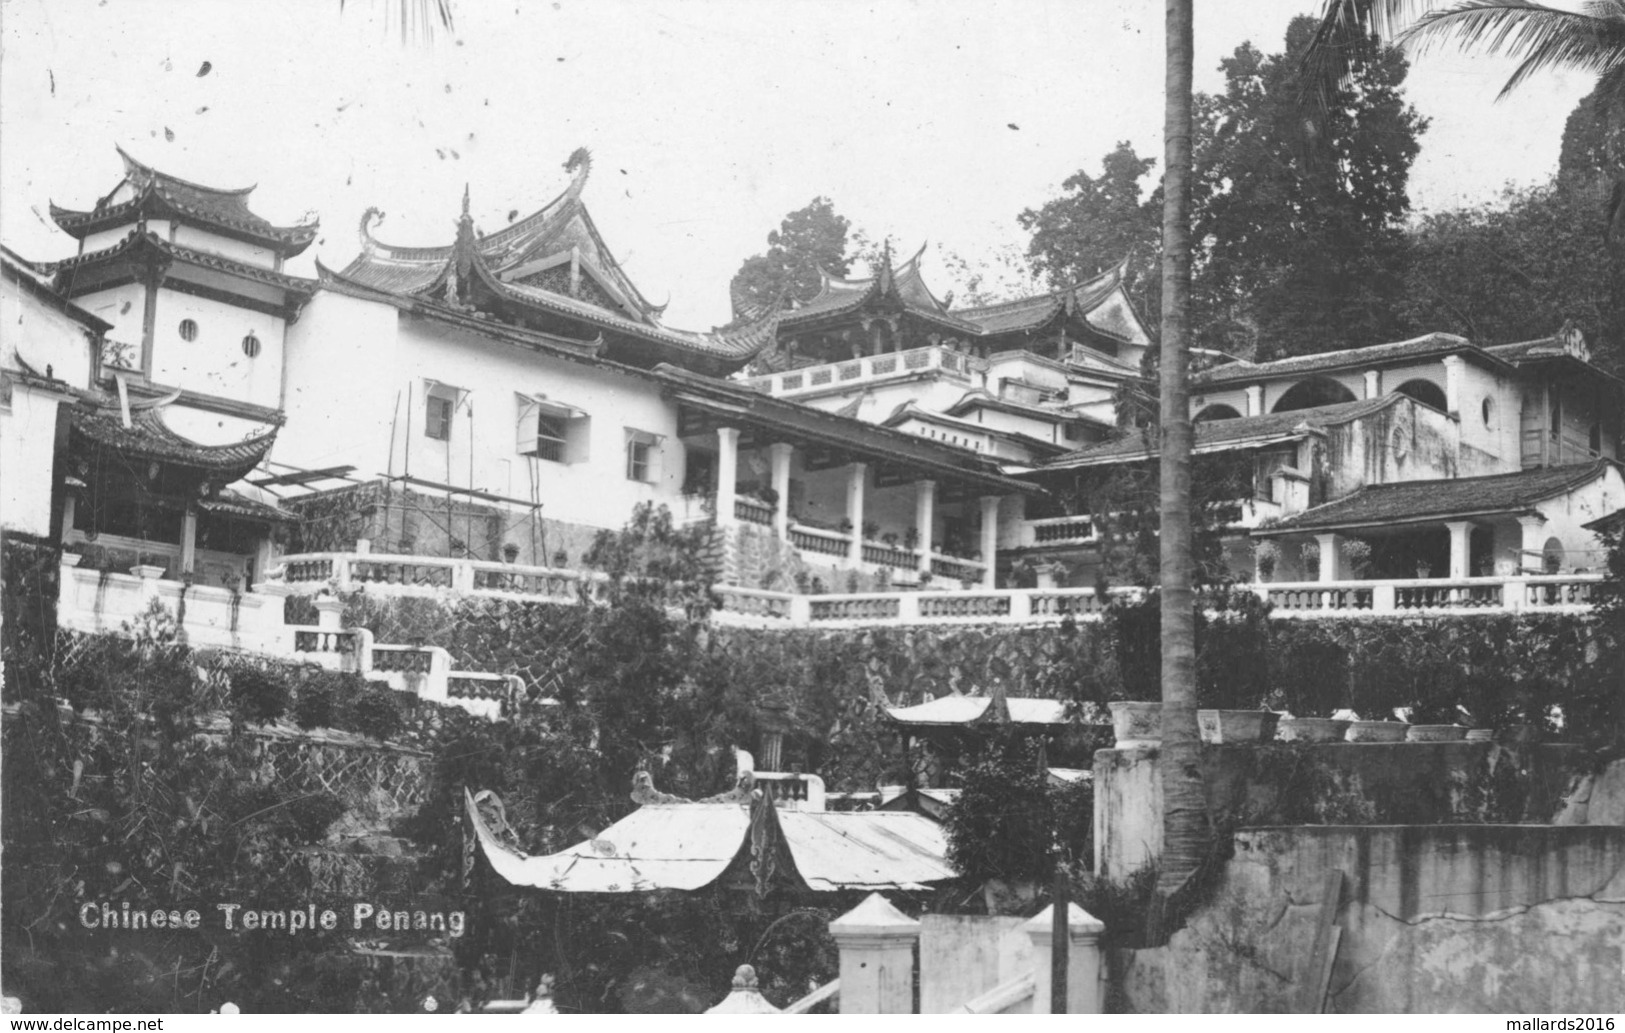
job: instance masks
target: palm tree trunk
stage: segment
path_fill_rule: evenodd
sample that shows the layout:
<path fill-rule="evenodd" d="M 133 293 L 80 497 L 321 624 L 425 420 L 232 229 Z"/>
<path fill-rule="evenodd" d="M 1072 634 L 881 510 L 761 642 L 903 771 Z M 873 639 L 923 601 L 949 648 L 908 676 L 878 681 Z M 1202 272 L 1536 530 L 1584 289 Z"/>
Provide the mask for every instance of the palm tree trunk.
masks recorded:
<path fill-rule="evenodd" d="M 1192 441 L 1188 381 L 1191 275 L 1190 186 L 1192 159 L 1193 0 L 1166 0 L 1165 154 L 1160 367 L 1161 398 L 1160 533 L 1163 736 L 1160 763 L 1163 792 L 1163 854 L 1150 925 L 1154 943 L 1163 939 L 1169 902 L 1187 883 L 1206 855 L 1209 829 L 1199 766 L 1200 753 L 1195 694 L 1195 619 L 1192 585 L 1191 453 Z"/>

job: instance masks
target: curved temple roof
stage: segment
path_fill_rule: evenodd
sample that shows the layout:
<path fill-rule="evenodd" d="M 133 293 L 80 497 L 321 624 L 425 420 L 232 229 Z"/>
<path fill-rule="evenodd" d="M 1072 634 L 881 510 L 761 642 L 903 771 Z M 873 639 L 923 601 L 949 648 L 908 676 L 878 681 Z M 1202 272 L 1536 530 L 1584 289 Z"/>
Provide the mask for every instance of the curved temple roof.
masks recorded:
<path fill-rule="evenodd" d="M 1129 343 L 1143 344 L 1150 340 L 1122 294 L 1124 270 L 1122 265 L 1060 290 L 999 304 L 951 310 L 926 286 L 919 268 L 925 245 L 908 260 L 893 269 L 889 249 L 882 254 L 881 267 L 872 277 L 846 280 L 823 271 L 819 293 L 784 314 L 783 327 L 788 328 L 844 315 L 883 299 L 890 299 L 904 312 L 973 338 L 1036 330 L 1063 316 L 1077 316 L 1103 335 Z"/>
<path fill-rule="evenodd" d="M 275 427 L 241 442 L 215 446 L 199 444 L 176 433 L 163 421 L 161 405 L 132 412 L 129 426 L 125 425 L 119 409 L 103 406 L 93 409 L 76 409 L 70 412 L 70 425 L 74 438 L 92 447 L 139 458 L 157 460 L 208 472 L 225 482 L 244 476 L 265 457 L 277 437 Z"/>
<path fill-rule="evenodd" d="M 314 240 L 320 225 L 315 221 L 292 226 L 276 226 L 248 209 L 248 198 L 255 186 L 232 189 L 213 188 L 171 176 L 136 160 L 121 148 L 117 149 L 126 169 L 123 181 L 89 211 L 67 209 L 52 203 L 50 209 L 53 220 L 66 232 L 79 240 L 94 232 L 135 221 L 140 217 L 175 217 L 210 227 L 224 235 L 265 245 L 286 258 L 302 253 Z M 119 203 L 109 201 L 128 183 L 134 195 Z"/>
<path fill-rule="evenodd" d="M 490 234 L 475 231 L 466 190 L 456 238 L 450 244 L 409 248 L 385 243 L 372 234 L 383 214 L 369 208 L 360 225 L 362 252 L 342 270 L 328 274 L 342 282 L 395 295 L 461 307 L 473 285 L 519 310 L 585 324 L 584 337 L 602 331 L 611 342 L 652 347 L 659 359 L 701 358 L 722 365 L 740 366 L 773 341 L 778 319 L 777 314 L 728 330 L 693 332 L 664 327 L 659 320 L 666 306 L 651 304 L 626 274 L 602 238 L 581 199 L 591 168 L 591 155 L 581 147 L 564 166 L 573 176 L 565 190 L 534 213 Z"/>

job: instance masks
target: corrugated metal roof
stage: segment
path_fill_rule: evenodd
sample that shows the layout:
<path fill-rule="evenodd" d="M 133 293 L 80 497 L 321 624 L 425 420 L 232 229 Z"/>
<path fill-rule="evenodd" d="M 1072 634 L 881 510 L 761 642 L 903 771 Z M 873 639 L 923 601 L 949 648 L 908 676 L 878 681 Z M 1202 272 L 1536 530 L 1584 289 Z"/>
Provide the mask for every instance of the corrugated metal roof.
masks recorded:
<path fill-rule="evenodd" d="M 645 805 L 602 832 L 598 838 L 553 855 L 526 857 L 500 842 L 487 827 L 469 796 L 466 806 L 482 848 L 496 873 L 512 885 L 569 893 L 619 893 L 699 889 L 715 881 L 741 852 L 749 849 L 750 812 L 746 805 L 691 803 Z M 956 877 L 946 860 L 946 842 L 939 826 L 928 818 L 912 813 L 843 813 L 778 810 L 775 815 L 800 877 L 815 892 L 848 889 L 922 889 L 927 883 Z"/>
<path fill-rule="evenodd" d="M 776 815 L 798 872 L 810 888 L 818 892 L 851 889 L 925 889 L 925 884 L 957 877 L 946 860 L 947 840 L 939 824 L 918 814 L 903 812 L 811 812 L 781 811 Z"/>
<path fill-rule="evenodd" d="M 991 703 L 991 697 L 946 695 L 915 706 L 898 708 L 887 708 L 887 715 L 901 724 L 932 726 L 970 724 L 983 718 Z M 1067 702 L 1057 700 L 1025 698 L 1007 698 L 1006 702 L 1012 723 L 1021 724 L 1064 724 L 1068 721 Z"/>
<path fill-rule="evenodd" d="M 647 892 L 662 889 L 696 890 L 716 880 L 739 851 L 749 830 L 749 808 L 738 804 L 646 805 L 604 830 L 597 839 L 572 846 L 563 852 L 542 856 L 524 856 L 503 844 L 487 829 L 470 797 L 467 804 L 479 841 L 494 870 L 510 884 L 571 893 L 612 893 Z"/>

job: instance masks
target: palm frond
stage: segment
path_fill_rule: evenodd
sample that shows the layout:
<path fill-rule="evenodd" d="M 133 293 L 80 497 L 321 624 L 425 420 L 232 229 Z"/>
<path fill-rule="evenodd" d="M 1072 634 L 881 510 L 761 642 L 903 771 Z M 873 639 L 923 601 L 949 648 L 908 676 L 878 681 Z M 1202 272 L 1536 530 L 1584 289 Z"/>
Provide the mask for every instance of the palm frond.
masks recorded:
<path fill-rule="evenodd" d="M 453 0 L 375 0 L 387 4 L 385 11 L 386 32 L 391 21 L 397 22 L 403 46 L 415 38 L 421 37 L 425 42 L 432 42 L 438 27 L 449 32 L 455 31 L 453 12 Z M 341 16 L 346 7 L 348 0 L 338 0 Z"/>
<path fill-rule="evenodd" d="M 1302 64 L 1306 86 L 1314 90 L 1323 107 L 1338 89 L 1349 81 L 1355 69 L 1369 51 L 1372 38 L 1391 43 L 1407 25 L 1440 5 L 1438 0 L 1324 0 L 1320 15 L 1320 23 Z"/>
<path fill-rule="evenodd" d="M 1551 70 L 1573 70 L 1610 78 L 1625 65 L 1625 0 L 1592 0 L 1583 12 L 1564 10 L 1528 0 L 1461 0 L 1453 8 L 1428 13 L 1400 34 L 1399 44 L 1417 51 L 1454 44 L 1461 51 L 1502 55 L 1522 60 L 1497 97 L 1502 99 L 1539 72 Z"/>

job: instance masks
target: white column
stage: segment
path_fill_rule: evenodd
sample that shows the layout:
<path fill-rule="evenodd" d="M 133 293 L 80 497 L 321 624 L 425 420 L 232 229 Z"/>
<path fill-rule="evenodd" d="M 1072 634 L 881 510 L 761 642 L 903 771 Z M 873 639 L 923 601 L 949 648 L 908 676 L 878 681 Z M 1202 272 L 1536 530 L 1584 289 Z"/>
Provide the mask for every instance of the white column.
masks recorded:
<path fill-rule="evenodd" d="M 268 533 L 256 542 L 256 549 L 254 563 L 254 582 L 255 586 L 267 580 L 269 572 L 274 564 L 274 541 Z"/>
<path fill-rule="evenodd" d="M 1067 1014 L 1100 1014 L 1104 1011 L 1101 987 L 1102 955 L 1099 942 L 1105 925 L 1074 903 L 1067 907 L 1069 949 L 1067 960 Z M 1052 1014 L 1052 976 L 1054 905 L 1049 905 L 1021 927 L 1030 937 L 1034 950 L 1035 992 L 1032 1007 L 1032 1014 Z"/>
<path fill-rule="evenodd" d="M 1316 539 L 1319 545 L 1319 565 L 1318 580 L 1325 582 L 1338 581 L 1338 552 L 1339 536 L 1334 533 L 1316 534 Z"/>
<path fill-rule="evenodd" d="M 1544 546 L 1547 535 L 1545 530 L 1546 518 L 1538 513 L 1517 517 L 1521 530 L 1521 544 L 1519 562 L 1520 569 L 1531 568 L 1544 572 L 1541 558 L 1544 554 Z"/>
<path fill-rule="evenodd" d="M 1264 389 L 1262 385 L 1255 384 L 1245 387 L 1246 405 L 1246 415 L 1251 416 L 1263 415 L 1263 403 Z"/>
<path fill-rule="evenodd" d="M 1450 534 L 1450 559 L 1448 576 L 1453 579 L 1462 579 L 1470 576 L 1470 537 L 1473 526 L 1472 521 L 1449 521 L 1444 523 Z"/>
<path fill-rule="evenodd" d="M 716 520 L 719 526 L 731 526 L 735 521 L 735 506 L 739 429 L 730 427 L 720 427 L 717 431 L 719 445 L 717 469 Z"/>
<path fill-rule="evenodd" d="M 981 501 L 981 556 L 984 566 L 982 586 L 986 589 L 996 588 L 996 557 L 998 538 L 998 512 L 1000 496 L 982 496 Z"/>
<path fill-rule="evenodd" d="M 1381 392 L 1381 370 L 1372 369 L 1364 372 L 1364 398 L 1369 399 L 1379 397 Z"/>
<path fill-rule="evenodd" d="M 915 526 L 917 530 L 918 568 L 922 573 L 929 572 L 931 568 L 930 555 L 934 544 L 933 540 L 934 514 L 937 490 L 937 482 L 930 480 L 922 480 L 915 483 L 916 497 Z"/>
<path fill-rule="evenodd" d="M 183 515 L 180 545 L 180 572 L 183 576 L 195 572 L 197 519 L 197 509 L 195 505 L 188 504 Z"/>
<path fill-rule="evenodd" d="M 1459 414 L 1461 410 L 1463 384 L 1464 358 L 1459 355 L 1450 355 L 1443 358 L 1446 374 L 1445 392 L 1448 412 L 1452 414 Z"/>
<path fill-rule="evenodd" d="M 775 533 L 782 540 L 788 540 L 789 518 L 789 488 L 793 445 L 786 443 L 774 443 L 769 446 L 772 486 L 777 498 L 774 520 Z"/>
<path fill-rule="evenodd" d="M 324 631 L 337 631 L 342 630 L 342 616 L 344 605 L 343 601 L 330 595 L 314 599 L 314 606 L 318 612 L 318 628 Z"/>
<path fill-rule="evenodd" d="M 849 465 L 846 498 L 846 518 L 851 524 L 851 540 L 849 544 L 849 559 L 852 566 L 857 568 L 862 562 L 863 528 L 866 486 L 868 467 L 867 463 L 858 462 Z"/>
<path fill-rule="evenodd" d="M 65 492 L 59 540 L 65 544 L 69 541 L 75 520 L 76 508 L 76 496 L 70 492 Z"/>
<path fill-rule="evenodd" d="M 913 1014 L 913 952 L 919 933 L 919 923 L 900 912 L 878 893 L 873 893 L 851 911 L 831 922 L 828 928 L 839 949 L 840 1009 L 842 1014 Z"/>

